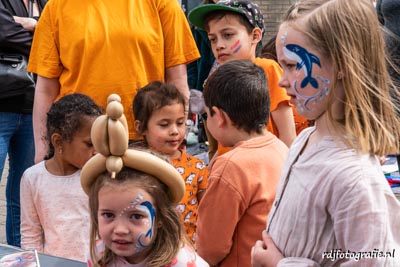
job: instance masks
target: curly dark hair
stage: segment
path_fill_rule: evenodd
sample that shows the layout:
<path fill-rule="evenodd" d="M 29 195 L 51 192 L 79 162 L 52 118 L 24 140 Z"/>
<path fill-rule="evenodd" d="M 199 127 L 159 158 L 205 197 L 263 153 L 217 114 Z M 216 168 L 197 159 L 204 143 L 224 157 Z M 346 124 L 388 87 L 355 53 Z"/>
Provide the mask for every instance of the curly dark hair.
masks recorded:
<path fill-rule="evenodd" d="M 55 133 L 59 133 L 66 142 L 71 142 L 76 132 L 80 130 L 83 124 L 88 121 L 83 117 L 96 117 L 102 114 L 102 109 L 89 97 L 83 94 L 74 93 L 76 94 L 65 95 L 53 104 L 47 114 L 47 119 L 46 123 L 47 135 L 45 138 L 49 145 L 49 152 L 45 159 L 51 159 L 54 155 L 54 147 L 51 141 L 51 136 Z"/>

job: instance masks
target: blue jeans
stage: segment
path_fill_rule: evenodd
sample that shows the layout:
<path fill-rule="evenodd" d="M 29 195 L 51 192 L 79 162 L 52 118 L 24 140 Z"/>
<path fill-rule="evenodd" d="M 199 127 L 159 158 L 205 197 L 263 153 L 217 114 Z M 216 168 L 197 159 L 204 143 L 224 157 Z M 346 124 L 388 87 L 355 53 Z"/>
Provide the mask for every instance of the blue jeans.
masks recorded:
<path fill-rule="evenodd" d="M 32 120 L 32 114 L 25 114 L 5 112 L 0 112 L 0 172 L 2 175 L 7 154 L 9 159 L 9 168 L 6 189 L 7 212 L 6 217 L 6 232 L 7 244 L 20 247 L 21 236 L 20 231 L 20 182 L 24 171 L 34 164 L 34 144 Z"/>

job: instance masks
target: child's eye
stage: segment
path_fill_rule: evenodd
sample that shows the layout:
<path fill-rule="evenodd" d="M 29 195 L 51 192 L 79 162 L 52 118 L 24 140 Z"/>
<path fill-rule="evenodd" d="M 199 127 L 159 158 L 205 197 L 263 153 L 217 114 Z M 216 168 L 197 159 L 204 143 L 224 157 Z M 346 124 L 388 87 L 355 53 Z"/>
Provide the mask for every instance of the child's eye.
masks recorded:
<path fill-rule="evenodd" d="M 134 220 L 139 220 L 143 218 L 144 218 L 144 216 L 140 214 L 132 214 L 131 218 L 136 219 Z"/>
<path fill-rule="evenodd" d="M 216 38 L 209 38 L 210 43 L 215 43 L 216 42 Z"/>
<path fill-rule="evenodd" d="M 101 216 L 107 219 L 112 219 L 114 216 L 114 214 L 110 212 L 105 212 L 101 213 Z"/>
<path fill-rule="evenodd" d="M 297 66 L 297 64 L 285 63 L 283 65 L 282 63 L 282 68 L 289 70 L 291 70 Z"/>
<path fill-rule="evenodd" d="M 162 123 L 164 124 L 159 124 L 160 127 L 168 127 L 168 124 L 166 123 Z"/>
<path fill-rule="evenodd" d="M 231 33 L 225 33 L 224 36 L 224 38 L 228 39 L 234 35 Z"/>

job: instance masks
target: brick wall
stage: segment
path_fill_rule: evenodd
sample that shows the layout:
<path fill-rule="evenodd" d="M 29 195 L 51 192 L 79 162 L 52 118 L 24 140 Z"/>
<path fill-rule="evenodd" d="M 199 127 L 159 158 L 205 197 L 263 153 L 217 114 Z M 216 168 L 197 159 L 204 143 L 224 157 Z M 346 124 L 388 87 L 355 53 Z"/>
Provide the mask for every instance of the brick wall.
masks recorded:
<path fill-rule="evenodd" d="M 277 31 L 282 14 L 286 11 L 289 6 L 297 0 L 251 0 L 256 3 L 260 6 L 263 13 L 266 27 L 266 32 L 263 43 L 274 35 Z M 179 0 L 183 7 L 186 13 L 201 2 L 201 0 Z"/>
<path fill-rule="evenodd" d="M 270 38 L 277 32 L 281 18 L 283 14 L 291 4 L 297 0 L 253 0 L 253 2 L 257 3 L 260 7 L 263 13 L 265 22 L 266 29 L 266 33 L 264 37 L 264 42 Z"/>

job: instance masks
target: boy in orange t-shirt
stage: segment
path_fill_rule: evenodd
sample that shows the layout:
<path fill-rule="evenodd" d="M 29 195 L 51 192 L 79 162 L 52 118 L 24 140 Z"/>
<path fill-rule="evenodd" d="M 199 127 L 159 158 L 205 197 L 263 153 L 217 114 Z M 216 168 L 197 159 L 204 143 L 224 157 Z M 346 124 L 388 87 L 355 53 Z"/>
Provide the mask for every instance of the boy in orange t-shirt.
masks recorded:
<path fill-rule="evenodd" d="M 220 1 L 215 4 L 202 5 L 192 10 L 189 14 L 188 19 L 194 25 L 207 31 L 214 55 L 219 64 L 223 64 L 236 59 L 246 59 L 251 60 L 257 65 L 263 68 L 267 77 L 268 86 L 270 91 L 271 105 L 270 107 L 271 113 L 270 119 L 266 128 L 280 139 L 289 147 L 296 136 L 295 125 L 292 109 L 289 103 L 289 97 L 284 89 L 278 86 L 278 82 L 282 72 L 278 63 L 272 60 L 263 58 L 256 57 L 256 48 L 259 46 L 264 32 L 264 22 L 262 13 L 257 5 L 248 1 L 242 0 L 240 1 Z M 223 152 L 219 144 L 218 155 Z"/>

